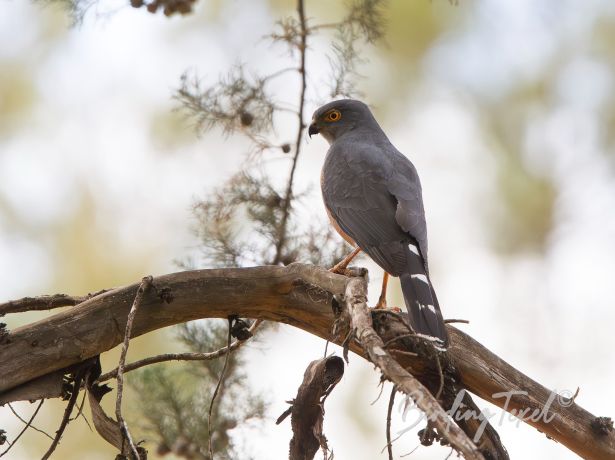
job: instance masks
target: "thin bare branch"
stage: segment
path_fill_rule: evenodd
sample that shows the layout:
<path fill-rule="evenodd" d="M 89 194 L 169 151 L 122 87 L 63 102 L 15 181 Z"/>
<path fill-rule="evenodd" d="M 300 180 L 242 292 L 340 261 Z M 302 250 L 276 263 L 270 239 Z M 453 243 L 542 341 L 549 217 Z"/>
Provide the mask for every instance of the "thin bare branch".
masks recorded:
<path fill-rule="evenodd" d="M 55 450 L 67 426 L 70 421 L 70 417 L 77 400 L 79 392 L 85 373 L 85 369 L 83 368 L 75 372 L 71 396 L 65 409 L 64 415 L 59 428 L 53 441 L 47 452 L 43 455 L 42 460 L 47 460 Z"/>
<path fill-rule="evenodd" d="M 216 359 L 226 354 L 229 348 L 223 347 L 212 352 L 204 353 L 191 352 L 181 353 L 172 353 L 162 354 L 150 357 L 124 365 L 124 373 L 125 373 L 153 364 L 170 361 L 199 361 Z M 100 383 L 116 377 L 118 372 L 118 367 L 102 375 L 97 379 L 96 383 Z M 234 340 L 230 346 L 230 351 L 233 352 L 243 345 L 248 340 Z M 262 320 L 255 320 L 248 330 L 252 335 L 263 322 Z"/>
<path fill-rule="evenodd" d="M 332 23 L 326 23 L 316 24 L 309 27 L 309 32 L 311 33 L 319 30 L 328 29 L 336 29 L 340 27 L 342 23 L 340 22 L 336 22 Z"/>
<path fill-rule="evenodd" d="M 90 430 L 91 431 L 93 431 L 91 426 L 84 413 L 83 412 L 84 405 L 86 396 L 87 396 L 85 390 L 83 396 L 80 406 L 79 404 L 78 407 L 78 411 L 76 415 L 70 421 L 76 420 L 77 419 L 81 416 Z"/>
<path fill-rule="evenodd" d="M 46 436 L 50 439 L 53 440 L 54 438 L 45 431 L 38 428 L 32 424 L 32 420 L 28 421 L 27 421 L 20 416 L 18 412 L 14 409 L 10 403 L 8 403 L 8 406 L 12 413 L 22 422 L 27 425 L 29 424 L 31 429 L 45 435 Z M 40 400 L 43 401 L 45 400 Z"/>
<path fill-rule="evenodd" d="M 213 451 L 212 438 L 212 413 L 216 398 L 221 387 L 223 383 L 230 356 L 230 353 L 226 353 L 224 364 L 218 381 L 211 399 L 208 411 L 208 443 L 209 455 L 211 459 L 214 459 Z M 228 321 L 228 327 L 227 344 L 226 349 L 230 351 L 231 345 L 231 333 L 233 318 L 229 316 Z"/>
<path fill-rule="evenodd" d="M 287 229 L 293 195 L 293 186 L 295 173 L 302 145 L 303 135 L 305 129 L 304 112 L 307 85 L 306 80 L 306 66 L 307 40 L 308 32 L 304 4 L 304 0 L 298 0 L 297 6 L 300 28 L 300 42 L 299 46 L 300 58 L 299 72 L 301 77 L 301 85 L 299 101 L 297 112 L 298 126 L 294 152 L 282 207 L 282 215 L 276 245 L 276 249 L 272 264 L 276 265 L 280 263 L 282 258 L 283 250 L 287 240 Z"/>
<path fill-rule="evenodd" d="M 142 301 L 145 291 L 151 286 L 153 279 L 151 276 L 145 276 L 142 280 L 136 294 L 129 313 L 127 319 L 122 349 L 118 365 L 116 378 L 117 384 L 117 391 L 115 412 L 123 437 L 128 443 L 135 460 L 140 458 L 137 448 L 133 441 L 125 421 L 123 417 L 121 408 L 122 404 L 123 388 L 123 377 L 126 357 L 132 332 L 133 323 L 138 309 Z"/>
<path fill-rule="evenodd" d="M 444 319 L 444 323 L 447 324 L 458 323 L 469 324 L 470 322 L 469 320 L 461 319 Z"/>
<path fill-rule="evenodd" d="M 0 303 L 0 317 L 12 313 L 47 310 L 68 306 L 74 306 L 110 290 L 111 289 L 105 289 L 82 296 L 72 296 L 65 294 L 58 294 L 33 297 L 27 297 L 2 303 Z"/>
<path fill-rule="evenodd" d="M 27 422 L 17 415 L 17 414 L 13 409 L 9 403 L 9 406 L 11 410 L 19 419 L 25 423 L 25 426 L 10 444 L 5 451 L 0 454 L 0 457 L 4 456 L 5 454 L 9 452 L 11 448 L 15 445 L 21 436 L 26 432 L 28 428 L 32 427 L 33 429 L 32 423 L 34 420 L 45 400 L 41 400 L 31 417 Z M 42 431 L 38 429 L 35 430 L 42 432 Z"/>
<path fill-rule="evenodd" d="M 271 73 L 264 77 L 263 78 L 263 82 L 268 82 L 280 76 L 290 72 L 300 72 L 301 70 L 300 68 L 296 67 L 287 67 Z M 295 114 L 295 111 L 291 109 L 283 109 L 278 107 L 276 110 L 287 110 L 291 111 Z"/>
<path fill-rule="evenodd" d="M 397 386 L 393 385 L 388 405 L 387 412 L 386 427 L 386 431 L 387 447 L 389 460 L 393 460 L 393 456 L 391 434 L 391 422 L 392 410 L 394 403 L 395 397 L 397 390 Z"/>

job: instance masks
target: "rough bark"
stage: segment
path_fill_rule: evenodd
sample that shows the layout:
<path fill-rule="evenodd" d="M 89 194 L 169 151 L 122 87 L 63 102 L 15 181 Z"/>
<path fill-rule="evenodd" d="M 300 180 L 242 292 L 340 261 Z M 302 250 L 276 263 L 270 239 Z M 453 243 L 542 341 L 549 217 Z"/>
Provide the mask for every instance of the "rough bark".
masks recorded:
<path fill-rule="evenodd" d="M 61 370 L 37 378 L 15 387 L 0 394 L 0 407 L 8 402 L 34 400 L 61 397 L 65 394 L 64 382 L 63 377 L 65 373 Z M 0 352 L 1 354 L 1 345 Z"/>
<path fill-rule="evenodd" d="M 319 449 L 323 450 L 326 459 L 328 456 L 327 440 L 323 432 L 323 425 L 325 412 L 324 407 L 324 401 L 342 377 L 344 372 L 344 363 L 341 357 L 331 356 L 318 360 L 312 361 L 308 366 L 305 372 L 303 381 L 299 388 L 296 397 L 290 402 L 292 406 L 278 418 L 276 424 L 280 423 L 290 414 L 293 434 L 289 448 L 289 460 L 312 460 Z"/>
<path fill-rule="evenodd" d="M 154 277 L 154 287 L 145 296 L 134 323 L 133 337 L 164 327 L 200 318 L 225 318 L 231 315 L 276 321 L 292 325 L 328 340 L 334 319 L 332 309 L 333 297 L 344 295 L 347 278 L 314 266 L 292 264 L 286 267 L 263 267 L 190 271 Z M 9 391 L 37 378 L 71 366 L 110 349 L 122 342 L 128 313 L 139 283 L 107 292 L 45 319 L 11 331 L 0 348 L 0 400 Z M 615 459 L 615 435 L 607 420 L 596 417 L 573 402 L 554 400 L 550 391 L 511 366 L 464 333 L 447 325 L 451 341 L 446 366 L 452 366 L 462 387 L 499 407 L 505 407 L 506 399 L 494 395 L 504 392 L 517 392 L 508 402 L 506 410 L 547 410 L 548 424 L 542 416 L 526 422 L 583 457 L 591 459 Z M 419 353 L 415 356 L 401 353 L 395 355 L 398 362 L 434 392 L 428 382 L 435 381 L 432 360 L 427 360 Z M 374 313 L 374 328 L 385 344 L 408 332 L 401 321 L 385 313 Z M 363 353 L 359 345 L 351 342 L 350 349 L 359 354 Z M 395 342 L 404 350 L 406 339 Z"/>

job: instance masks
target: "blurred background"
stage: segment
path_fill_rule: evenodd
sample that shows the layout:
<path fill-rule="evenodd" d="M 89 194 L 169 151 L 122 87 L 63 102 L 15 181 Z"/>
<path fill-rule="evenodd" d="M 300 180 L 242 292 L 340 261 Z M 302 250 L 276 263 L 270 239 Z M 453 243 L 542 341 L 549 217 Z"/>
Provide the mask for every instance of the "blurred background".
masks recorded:
<path fill-rule="evenodd" d="M 526 374 L 555 391 L 580 391 L 576 401 L 595 415 L 615 416 L 615 400 L 606 397 L 615 377 L 610 337 L 615 319 L 615 302 L 611 291 L 615 268 L 615 4 L 608 0 L 471 0 L 453 4 L 443 0 L 391 0 L 383 11 L 388 21 L 384 41 L 360 49 L 363 60 L 357 85 L 394 144 L 414 162 L 422 178 L 430 241 L 430 267 L 445 317 L 469 319 L 470 324 L 458 326 Z M 167 18 L 112 0 L 92 4 L 82 23 L 72 28 L 70 16 L 57 4 L 10 1 L 0 4 L 0 300 L 59 292 L 81 294 L 133 282 L 145 275 L 179 271 L 177 261 L 192 257 L 198 248 L 192 204 L 239 169 L 250 147 L 244 140 L 213 131 L 198 137 L 171 97 L 183 72 L 195 68 L 207 83 L 239 62 L 256 75 L 288 66 L 289 56 L 262 39 L 280 18 L 292 13 L 295 3 L 289 0 L 198 0 L 193 15 Z M 281 326 L 246 351 L 246 371 L 251 388 L 269 404 L 264 419 L 233 429 L 231 435 L 245 457 L 260 460 L 286 457 L 291 424 L 273 424 L 295 393 L 308 362 L 322 355 L 325 343 L 291 327 Z M 353 355 L 345 377 L 326 402 L 325 433 L 337 459 L 385 459 L 385 420 L 389 386 L 375 405 L 379 373 Z M 496 415 L 495 424 L 512 458 L 576 458 L 570 451 L 483 402 Z M 80 420 L 71 423 L 54 457 L 64 459 L 110 459 L 116 452 Z M 327 145 L 322 138 L 306 139 L 297 174 L 299 187 L 310 191 L 302 206 L 326 219 L 317 182 Z M 312 41 L 307 57 L 310 69 L 306 117 L 326 99 L 328 35 L 326 31 Z M 129 351 L 132 359 L 179 348 L 172 331 L 161 331 L 135 340 Z M 12 459 L 39 458 L 52 441 L 31 429 L 7 456 Z M 330 22 L 343 13 L 343 2 L 306 0 L 307 15 L 315 22 Z M 65 403 L 54 401 L 45 403 L 35 425 L 54 434 Z M 281 99 L 294 103 L 299 81 L 291 74 L 275 87 Z M 12 438 L 23 426 L 6 407 L 1 407 L 0 426 Z M 420 447 L 407 458 L 442 459 L 450 449 Z M 2 318 L 11 329 L 47 315 L 31 312 Z M 412 431 L 394 443 L 397 455 L 407 454 L 419 444 Z M 371 268 L 371 300 L 375 303 L 382 274 L 364 259 L 360 261 Z M 408 426 L 417 412 L 403 420 L 396 406 L 393 435 Z M 285 178 L 290 163 L 278 157 L 268 166 Z M 275 136 L 284 139 L 292 120 L 279 120 Z M 35 407 L 23 402 L 13 406 L 26 419 Z M 117 358 L 117 350 L 104 355 L 103 364 L 108 370 Z M 402 302 L 394 283 L 390 303 Z M 124 396 L 135 405 L 133 389 Z M 159 458 L 150 444 L 150 458 Z"/>

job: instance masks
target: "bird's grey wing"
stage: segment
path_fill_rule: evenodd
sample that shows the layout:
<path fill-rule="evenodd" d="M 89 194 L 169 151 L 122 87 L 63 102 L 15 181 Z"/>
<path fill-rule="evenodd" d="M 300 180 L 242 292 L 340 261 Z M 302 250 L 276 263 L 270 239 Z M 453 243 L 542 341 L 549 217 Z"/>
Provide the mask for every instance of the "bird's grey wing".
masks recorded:
<path fill-rule="evenodd" d="M 323 196 L 325 203 L 344 231 L 357 242 L 371 245 L 393 241 L 407 240 L 408 236 L 417 243 L 424 259 L 427 255 L 427 236 L 421 186 L 416 170 L 410 161 L 391 146 L 387 146 L 390 150 L 383 152 L 381 147 L 363 144 L 339 144 L 332 147 L 323 170 Z"/>
<path fill-rule="evenodd" d="M 362 144 L 347 146 L 338 144 L 332 147 L 323 171 L 323 199 L 332 216 L 343 230 L 370 256 L 389 273 L 396 275 L 407 268 L 407 254 L 401 242 L 411 243 L 412 238 L 397 221 L 399 202 L 388 186 L 389 179 L 395 174 L 393 158 L 385 156 L 378 147 Z M 351 151 L 338 150 L 350 147 Z"/>
<path fill-rule="evenodd" d="M 400 227 L 417 241 L 422 255 L 426 263 L 428 246 L 425 213 L 423 204 L 421 183 L 415 166 L 404 156 L 396 150 L 392 153 L 394 166 L 392 175 L 388 178 L 387 185 L 389 192 L 397 199 L 396 220 Z"/>

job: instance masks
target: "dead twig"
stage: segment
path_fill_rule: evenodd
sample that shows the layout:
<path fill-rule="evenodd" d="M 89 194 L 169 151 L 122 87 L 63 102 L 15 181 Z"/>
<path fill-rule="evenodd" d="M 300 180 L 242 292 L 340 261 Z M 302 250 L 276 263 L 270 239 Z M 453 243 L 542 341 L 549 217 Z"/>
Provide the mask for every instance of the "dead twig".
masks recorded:
<path fill-rule="evenodd" d="M 307 84 L 306 79 L 306 69 L 307 37 L 309 33 L 305 14 L 304 1 L 298 0 L 297 7 L 297 11 L 300 27 L 300 43 L 298 44 L 299 54 L 299 72 L 301 80 L 299 103 L 297 111 L 297 119 L 298 125 L 291 167 L 282 206 L 282 212 L 276 244 L 276 250 L 272 265 L 278 265 L 282 260 L 283 250 L 287 240 L 287 231 L 288 221 L 291 210 L 291 201 L 293 197 L 293 190 L 294 178 L 299 157 L 301 150 L 303 135 L 306 125 L 303 114 L 305 105 Z"/>
<path fill-rule="evenodd" d="M 444 319 L 444 323 L 446 324 L 459 323 L 469 324 L 470 322 L 469 320 L 461 319 Z"/>
<path fill-rule="evenodd" d="M 46 436 L 50 439 L 53 440 L 54 438 L 46 432 L 45 431 L 38 428 L 32 424 L 32 421 L 29 422 L 22 418 L 15 410 L 9 402 L 8 406 L 12 413 L 21 421 L 25 424 L 30 424 L 30 428 Z"/>
<path fill-rule="evenodd" d="M 389 460 L 393 460 L 393 456 L 391 434 L 391 422 L 392 410 L 394 403 L 395 396 L 397 391 L 397 386 L 393 385 L 389 401 L 387 412 L 386 427 L 386 431 L 387 447 Z"/>
<path fill-rule="evenodd" d="M 441 362 L 440 361 L 439 356 L 436 355 L 435 358 L 437 366 L 439 377 L 439 384 L 438 389 L 435 395 L 436 400 L 440 400 L 444 387 L 444 376 Z"/>
<path fill-rule="evenodd" d="M 230 356 L 230 353 L 226 353 L 224 364 L 218 381 L 216 386 L 209 406 L 208 415 L 208 441 L 209 457 L 214 460 L 211 431 L 212 433 L 212 413 L 215 401 L 218 394 L 219 390 L 223 383 L 224 379 Z M 228 317 L 228 324 L 227 349 L 230 349 L 231 345 L 231 335 L 233 319 L 232 317 Z"/>
<path fill-rule="evenodd" d="M 41 400 L 35 410 L 30 419 L 26 423 L 21 417 L 17 417 L 25 423 L 27 424 L 24 427 L 16 437 L 9 445 L 5 451 L 0 454 L 0 457 L 4 456 L 5 454 L 9 452 L 11 448 L 15 445 L 21 436 L 26 432 L 28 428 L 32 427 L 32 423 L 34 420 L 45 400 Z M 9 406 L 15 415 L 17 415 L 16 413 L 9 404 Z M 36 431 L 42 431 L 37 429 L 36 429 Z"/>
<path fill-rule="evenodd" d="M 403 355 L 411 357 L 417 357 L 419 356 L 418 353 L 412 352 L 406 350 L 392 349 L 388 349 L 389 352 L 392 353 Z"/>
<path fill-rule="evenodd" d="M 380 390 L 377 396 L 377 397 L 369 404 L 373 406 L 380 398 L 383 392 L 384 388 L 384 383 L 385 383 L 384 379 L 381 379 L 379 384 Z"/>
<path fill-rule="evenodd" d="M 420 442 L 419 444 L 412 449 L 412 450 L 407 453 L 400 455 L 400 458 L 407 457 L 414 453 L 421 445 Z"/>
<path fill-rule="evenodd" d="M 403 334 L 392 338 L 384 342 L 384 347 L 387 348 L 391 344 L 397 341 L 402 340 L 408 338 L 415 338 L 418 336 L 414 333 L 409 333 L 407 334 Z"/>
<path fill-rule="evenodd" d="M 47 460 L 55 450 L 70 420 L 70 417 L 77 400 L 80 388 L 85 375 L 86 369 L 82 368 L 75 372 L 72 392 L 64 413 L 59 429 L 56 431 L 56 435 L 51 445 L 42 458 L 42 460 Z"/>
<path fill-rule="evenodd" d="M 85 391 L 80 405 L 78 405 L 78 411 L 75 417 L 71 418 L 70 422 L 71 421 L 75 420 L 81 416 L 82 416 L 87 425 L 91 432 L 92 428 L 83 411 L 86 396 L 86 392 Z"/>
<path fill-rule="evenodd" d="M 126 357 L 129 345 L 134 319 L 145 292 L 152 283 L 153 279 L 151 276 L 147 276 L 142 279 L 136 294 L 127 318 L 123 344 L 118 366 L 116 379 L 117 383 L 117 390 L 115 414 L 121 430 L 123 438 L 128 442 L 130 449 L 135 460 L 140 458 L 137 448 L 133 441 L 125 421 L 123 417 L 121 409 L 123 393 L 123 377 Z"/>
<path fill-rule="evenodd" d="M 0 317 L 12 313 L 16 313 L 30 311 L 34 311 L 49 310 L 61 307 L 70 306 L 74 306 L 112 289 L 104 289 L 99 291 L 82 296 L 72 296 L 65 294 L 46 295 L 34 297 L 27 297 L 2 303 L 0 303 Z"/>
<path fill-rule="evenodd" d="M 170 361 L 203 361 L 216 359 L 226 354 L 229 349 L 226 346 L 212 352 L 202 353 L 193 352 L 179 353 L 170 353 L 162 354 L 150 357 L 124 365 L 124 373 L 132 371 L 148 365 Z M 96 383 L 100 383 L 116 377 L 118 372 L 118 367 L 102 375 L 97 379 Z M 229 347 L 231 352 L 236 350 L 244 344 L 247 340 L 234 340 Z M 262 320 L 256 320 L 247 331 L 252 335 L 263 322 Z"/>

